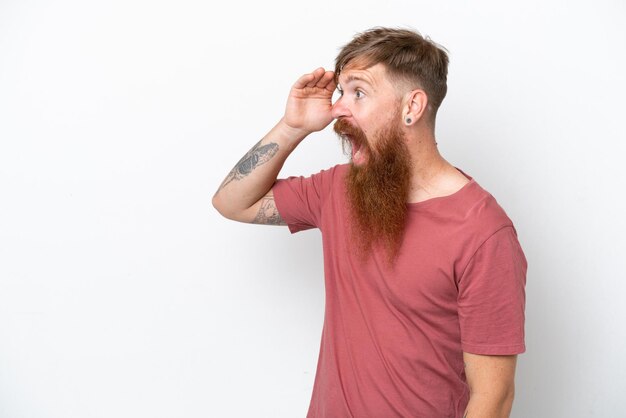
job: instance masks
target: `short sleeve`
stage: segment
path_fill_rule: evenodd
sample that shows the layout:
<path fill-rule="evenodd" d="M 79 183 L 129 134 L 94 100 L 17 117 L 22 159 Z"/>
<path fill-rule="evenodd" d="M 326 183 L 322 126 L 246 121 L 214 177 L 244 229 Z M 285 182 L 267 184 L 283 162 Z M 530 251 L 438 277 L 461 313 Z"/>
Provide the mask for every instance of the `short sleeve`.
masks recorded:
<path fill-rule="evenodd" d="M 525 352 L 524 330 L 525 316 L 525 291 L 527 262 L 517 238 L 515 230 L 511 225 L 501 229 L 488 238 L 477 250 L 459 280 L 458 307 L 462 348 L 464 352 L 486 355 L 511 355 Z"/>
<path fill-rule="evenodd" d="M 277 180 L 273 186 L 273 190 L 276 206 L 280 215 L 287 224 L 291 233 L 314 228 L 319 228 L 321 223 L 322 208 L 330 189 L 334 167 L 329 170 L 324 170 L 308 177 L 291 177 L 284 179 Z"/>

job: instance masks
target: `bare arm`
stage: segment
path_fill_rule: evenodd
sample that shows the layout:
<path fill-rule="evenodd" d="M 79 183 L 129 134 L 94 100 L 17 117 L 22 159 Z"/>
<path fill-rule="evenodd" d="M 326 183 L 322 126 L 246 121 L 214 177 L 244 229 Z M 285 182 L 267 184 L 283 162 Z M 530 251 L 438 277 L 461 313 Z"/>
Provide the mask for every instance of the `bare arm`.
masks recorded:
<path fill-rule="evenodd" d="M 464 418 L 509 418 L 512 407 L 514 394 L 514 379 L 517 356 L 513 355 L 507 356 L 489 356 L 464 353 L 465 370 L 468 384 L 470 388 L 470 397 Z"/>
<path fill-rule="evenodd" d="M 224 217 L 243 222 L 279 225 L 285 225 L 275 206 L 271 189 L 286 159 L 299 143 L 310 133 L 321 130 L 331 122 L 332 93 L 336 87 L 333 72 L 318 68 L 314 72 L 304 75 L 295 83 L 290 92 L 284 117 L 279 121 L 277 125 L 240 160 L 226 177 L 213 197 L 212 204 Z"/>

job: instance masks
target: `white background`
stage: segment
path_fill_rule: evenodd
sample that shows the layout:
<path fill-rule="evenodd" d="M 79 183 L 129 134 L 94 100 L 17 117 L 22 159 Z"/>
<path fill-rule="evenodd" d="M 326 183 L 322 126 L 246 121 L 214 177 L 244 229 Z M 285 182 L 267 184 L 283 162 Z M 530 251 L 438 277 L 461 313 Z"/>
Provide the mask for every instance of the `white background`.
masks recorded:
<path fill-rule="evenodd" d="M 212 194 L 235 163 L 281 117 L 289 87 L 302 74 L 319 66 L 332 67 L 337 50 L 357 32 L 377 25 L 412 27 L 446 47 L 450 52 L 449 93 L 439 113 L 437 136 L 443 155 L 493 193 L 515 223 L 529 262 L 527 293 L 527 352 L 519 357 L 514 417 L 617 417 L 626 415 L 626 352 L 624 155 L 626 7 L 624 1 L 438 2 L 434 1 L 240 2 L 116 0 L 107 2 L 0 0 L 0 417 L 305 417 L 311 393 L 323 317 L 323 274 L 319 231 L 290 235 L 285 228 L 238 224 L 222 219 L 210 204 Z M 288 160 L 281 175 L 307 175 L 346 160 L 329 128 L 305 141 Z"/>

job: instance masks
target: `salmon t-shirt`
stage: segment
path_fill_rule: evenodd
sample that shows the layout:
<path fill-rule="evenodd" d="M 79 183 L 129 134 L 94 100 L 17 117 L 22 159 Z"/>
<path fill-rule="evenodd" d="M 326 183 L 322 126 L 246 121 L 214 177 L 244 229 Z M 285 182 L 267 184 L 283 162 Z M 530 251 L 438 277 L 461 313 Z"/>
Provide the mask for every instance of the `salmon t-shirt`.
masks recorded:
<path fill-rule="evenodd" d="M 524 330 L 525 287 L 527 263 L 511 221 L 493 197 L 468 175 L 470 182 L 454 194 L 417 203 L 409 203 L 406 230 L 398 257 L 393 268 L 388 267 L 384 251 L 375 250 L 365 261 L 356 253 L 350 239 L 350 218 L 345 183 L 349 165 L 342 164 L 308 177 L 294 177 L 278 180 L 273 188 L 277 209 L 292 233 L 318 227 L 322 233 L 325 279 L 325 315 L 316 376 L 307 418 L 393 418 L 398 417 L 461 418 L 469 399 L 469 391 L 464 373 L 463 352 L 486 355 L 514 355 L 525 351 Z"/>

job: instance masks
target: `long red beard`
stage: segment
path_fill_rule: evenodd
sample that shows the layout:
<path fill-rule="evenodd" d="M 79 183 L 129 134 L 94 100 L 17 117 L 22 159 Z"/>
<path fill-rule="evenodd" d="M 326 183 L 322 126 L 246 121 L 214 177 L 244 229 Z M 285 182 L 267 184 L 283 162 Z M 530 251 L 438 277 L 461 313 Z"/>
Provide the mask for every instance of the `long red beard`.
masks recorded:
<path fill-rule="evenodd" d="M 361 153 L 366 153 L 366 161 L 359 166 L 353 164 L 346 179 L 346 184 L 350 206 L 352 233 L 352 242 L 357 244 L 357 248 L 361 256 L 366 257 L 376 246 L 381 246 L 387 251 L 387 261 L 392 265 L 398 254 L 406 225 L 407 205 L 411 181 L 411 160 L 404 136 L 399 125 L 393 124 L 388 128 L 378 133 L 374 146 L 370 146 L 364 133 L 341 118 L 334 124 L 334 130 L 341 135 L 344 150 L 360 145 Z"/>

